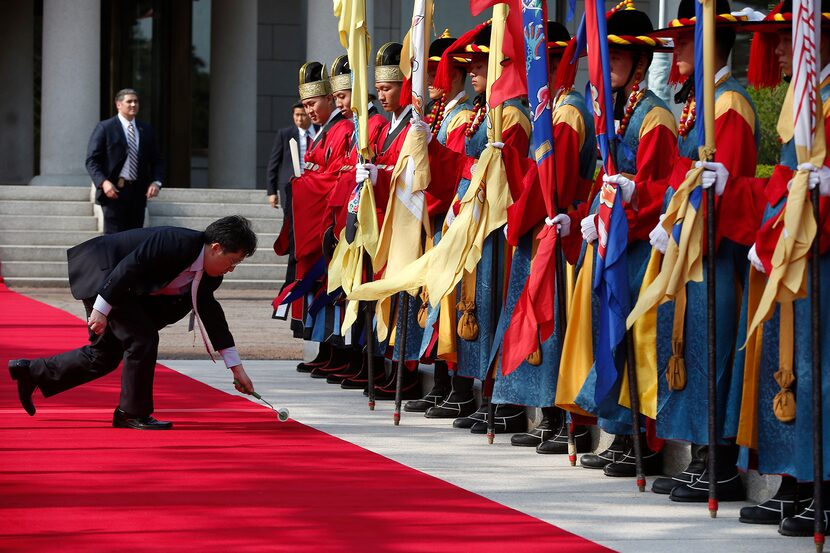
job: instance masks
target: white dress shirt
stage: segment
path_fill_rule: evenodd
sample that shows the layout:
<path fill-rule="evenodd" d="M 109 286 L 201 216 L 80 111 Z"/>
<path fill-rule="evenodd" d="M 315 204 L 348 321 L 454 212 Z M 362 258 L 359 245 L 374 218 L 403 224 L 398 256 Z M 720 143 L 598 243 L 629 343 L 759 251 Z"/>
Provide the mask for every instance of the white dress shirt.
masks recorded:
<path fill-rule="evenodd" d="M 205 247 L 203 247 L 195 261 L 187 267 L 176 277 L 159 290 L 151 293 L 151 295 L 183 295 L 191 293 L 192 284 L 197 273 L 204 270 L 204 263 Z M 241 359 L 235 347 L 218 350 L 228 368 L 241 364 Z M 111 313 L 112 307 L 102 296 L 98 295 L 92 308 L 107 316 Z"/>
<path fill-rule="evenodd" d="M 307 140 L 305 136 L 309 137 L 311 142 L 313 142 L 315 136 L 313 124 L 308 129 L 298 128 L 299 138 L 299 142 L 298 146 L 300 161 L 300 170 L 302 174 L 304 171 L 304 164 L 307 147 L 306 149 Z"/>

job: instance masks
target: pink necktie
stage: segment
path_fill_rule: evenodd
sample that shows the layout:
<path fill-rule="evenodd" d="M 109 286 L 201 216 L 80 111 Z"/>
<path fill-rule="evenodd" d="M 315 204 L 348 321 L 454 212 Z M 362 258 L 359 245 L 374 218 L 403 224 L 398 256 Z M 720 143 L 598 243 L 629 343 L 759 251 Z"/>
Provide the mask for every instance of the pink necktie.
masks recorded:
<path fill-rule="evenodd" d="M 197 292 L 199 284 L 203 275 L 203 270 L 199 270 L 194 277 L 191 287 L 191 295 L 193 311 L 193 317 L 196 320 L 199 330 L 207 351 L 211 359 L 215 364 L 216 360 L 212 354 L 212 349 L 198 313 L 197 304 Z"/>

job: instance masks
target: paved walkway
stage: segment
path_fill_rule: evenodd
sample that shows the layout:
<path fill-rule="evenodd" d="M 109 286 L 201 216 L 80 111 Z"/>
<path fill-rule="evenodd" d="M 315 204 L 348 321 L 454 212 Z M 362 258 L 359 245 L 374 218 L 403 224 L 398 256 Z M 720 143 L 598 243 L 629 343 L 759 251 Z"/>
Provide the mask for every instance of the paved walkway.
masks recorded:
<path fill-rule="evenodd" d="M 430 420 L 418 415 L 404 413 L 400 427 L 392 425 L 393 402 L 379 402 L 375 412 L 368 411 L 365 398 L 359 391 L 347 391 L 295 371 L 296 361 L 253 361 L 245 365 L 258 390 L 271 403 L 289 408 L 294 419 L 416 469 L 437 477 L 622 552 L 653 553 L 676 550 L 703 551 L 707 553 L 769 553 L 815 551 L 811 538 L 783 538 L 774 527 L 741 524 L 737 521 L 739 508 L 750 503 L 722 503 L 717 519 L 710 519 L 705 504 L 679 504 L 651 492 L 637 493 L 633 480 L 608 478 L 595 471 L 568 466 L 566 457 L 537 455 L 533 449 L 511 447 L 508 436 L 498 435 L 495 444 L 488 445 L 485 437 L 452 428 L 449 421 Z M 228 374 L 208 361 L 162 361 L 167 366 L 229 393 L 234 393 Z M 486 528 L 474 528 L 475 513 L 470 513 L 471 526 L 458 531 L 486 532 Z M 517 537 L 517 551 L 521 551 L 521 538 Z M 281 430 L 275 418 L 274 432 Z"/>

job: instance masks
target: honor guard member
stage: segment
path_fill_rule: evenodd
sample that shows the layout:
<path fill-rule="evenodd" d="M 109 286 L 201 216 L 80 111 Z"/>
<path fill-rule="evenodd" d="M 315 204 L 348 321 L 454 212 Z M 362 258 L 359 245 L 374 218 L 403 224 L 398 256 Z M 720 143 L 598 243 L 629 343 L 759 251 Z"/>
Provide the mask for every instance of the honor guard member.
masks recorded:
<path fill-rule="evenodd" d="M 789 304 L 779 304 L 770 318 L 746 340 L 746 327 L 737 342 L 741 347 L 746 342 L 746 349 L 736 356 L 735 373 L 743 372 L 744 392 L 737 432 L 739 445 L 744 446 L 738 464 L 744 470 L 750 468 L 750 447 L 754 452 L 760 474 L 782 474 L 780 487 L 772 498 L 760 505 L 741 509 L 740 520 L 747 523 L 779 525 L 779 533 L 788 536 L 813 536 L 812 480 L 812 442 L 811 365 L 813 352 L 810 335 L 810 295 Z M 777 128 L 782 145 L 779 162 L 769 179 L 763 179 L 763 190 L 767 203 L 761 226 L 748 256 L 752 266 L 748 287 L 750 295 L 763 289 L 763 277 L 759 286 L 756 278 L 771 273 L 773 254 L 784 224 L 777 224 L 786 205 L 790 184 L 798 165 L 793 135 L 792 96 L 787 94 Z M 780 83 L 782 74 L 789 79 L 793 74 L 792 25 L 792 2 L 788 0 L 777 5 L 762 23 L 744 25 L 746 29 L 757 31 L 752 42 L 748 80 L 755 86 L 773 87 Z M 820 195 L 817 235 L 820 240 L 820 318 L 823 325 L 830 315 L 827 300 L 830 295 L 830 199 L 830 155 L 820 167 L 810 168 L 809 187 L 818 186 Z M 821 4 L 821 24 L 819 90 L 823 110 L 825 139 L 830 142 L 830 2 L 823 0 Z M 823 386 L 827 386 L 830 369 L 830 334 L 823 332 L 820 346 Z M 823 495 L 827 498 L 830 476 L 830 443 L 824 439 Z M 830 395 L 823 393 L 822 422 L 827 428 L 830 409 Z M 753 318 L 743 309 L 742 325 Z M 824 507 L 825 532 L 830 510 Z"/>
<path fill-rule="evenodd" d="M 598 238 L 597 223 L 599 200 L 598 192 L 603 182 L 616 183 L 628 221 L 628 245 L 626 250 L 631 304 L 636 302 L 651 250 L 648 235 L 658 221 L 673 162 L 677 156 L 677 133 L 674 118 L 665 103 L 645 87 L 645 77 L 655 50 L 663 47 L 662 42 L 649 36 L 654 29 L 649 17 L 627 2 L 615 8 L 607 20 L 610 54 L 611 87 L 615 97 L 615 119 L 619 121 L 617 128 L 616 165 L 619 173 L 615 175 L 600 174 L 592 192 L 590 213 L 580 224 L 585 244 L 593 244 Z M 583 455 L 579 461 L 584 468 L 602 469 L 607 476 L 635 476 L 635 469 L 632 433 L 641 430 L 632 428 L 630 410 L 618 404 L 622 378 L 618 378 L 611 390 L 599 405 L 595 400 L 596 373 L 593 365 L 575 397 L 565 397 L 559 390 L 563 385 L 563 378 L 573 380 L 571 359 L 562 359 L 557 393 L 557 404 L 574 404 L 583 411 L 597 416 L 600 428 L 616 436 L 613 443 L 601 453 Z M 648 448 L 643 440 L 643 459 L 645 474 L 659 474 L 662 468 L 660 454 Z M 581 286 L 592 286 L 590 277 L 578 279 L 574 300 L 587 297 L 580 294 Z M 635 348 L 655 347 L 646 341 L 638 341 L 635 332 Z M 623 361 L 617 355 L 618 374 L 623 374 Z M 570 324 L 565 335 L 577 331 L 581 328 Z M 590 267 L 594 266 L 593 249 L 589 249 Z M 579 277 L 587 275 L 584 266 Z M 593 302 L 599 301 L 588 294 Z M 592 343 L 588 336 L 587 347 Z"/>
<path fill-rule="evenodd" d="M 753 187 L 742 178 L 753 179 L 760 136 L 760 123 L 753 103 L 746 90 L 731 74 L 728 62 L 735 40 L 735 27 L 741 18 L 733 16 L 727 0 L 718 0 L 716 4 L 715 30 L 715 155 L 712 163 L 705 163 L 704 188 L 712 184 L 716 197 L 716 256 L 714 260 L 704 259 L 702 264 L 715 263 L 716 279 L 716 344 L 718 355 L 718 396 L 717 495 L 720 501 L 743 501 L 745 493 L 735 465 L 738 449 L 723 427 L 728 411 L 739 406 L 726 400 L 733 394 L 740 398 L 740 389 L 729 390 L 741 297 L 747 270 L 746 254 L 760 222 L 753 198 Z M 660 438 L 678 440 L 692 444 L 692 460 L 688 467 L 672 478 L 659 478 L 654 481 L 652 491 L 669 495 L 673 501 L 708 502 L 709 474 L 705 470 L 708 437 L 706 424 L 708 400 L 707 326 L 694 323 L 707 317 L 707 281 L 704 267 L 704 281 L 688 283 L 679 300 L 659 306 L 657 324 L 658 361 L 657 434 Z M 704 70 L 695 66 L 695 0 L 682 0 L 676 17 L 666 29 L 655 31 L 652 36 L 674 39 L 673 80 L 684 82 L 674 101 L 683 105 L 678 132 L 679 153 L 664 204 L 668 205 L 674 190 L 684 182 L 686 173 L 699 160 L 696 116 L 694 72 Z M 651 244 L 664 254 L 669 238 L 660 222 L 650 234 Z"/>

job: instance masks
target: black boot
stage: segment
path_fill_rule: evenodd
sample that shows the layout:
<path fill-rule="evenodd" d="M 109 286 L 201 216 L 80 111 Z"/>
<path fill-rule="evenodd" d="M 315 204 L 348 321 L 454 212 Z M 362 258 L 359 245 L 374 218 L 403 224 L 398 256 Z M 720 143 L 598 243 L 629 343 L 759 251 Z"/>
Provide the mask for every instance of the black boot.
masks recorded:
<path fill-rule="evenodd" d="M 652 485 L 652 491 L 655 493 L 668 495 L 678 485 L 690 484 L 700 476 L 705 470 L 705 464 L 701 454 L 702 447 L 692 444 L 691 448 L 692 454 L 692 459 L 687 467 L 681 472 L 671 477 L 662 477 L 655 479 Z"/>
<path fill-rule="evenodd" d="M 469 429 L 478 422 L 482 421 L 486 421 L 490 402 L 484 399 L 478 409 L 471 414 L 463 417 L 457 418 L 453 421 L 453 428 Z"/>
<path fill-rule="evenodd" d="M 466 417 L 472 414 L 476 411 L 476 403 L 473 391 L 474 379 L 466 377 L 452 376 L 451 393 L 439 403 L 434 406 L 429 408 L 425 413 L 425 418 L 450 418 L 457 419 Z"/>
<path fill-rule="evenodd" d="M 717 445 L 716 491 L 718 501 L 743 501 L 746 496 L 743 484 L 736 467 L 738 449 L 736 445 L 732 444 L 723 446 Z M 708 502 L 709 473 L 707 468 L 694 482 L 675 487 L 670 494 L 670 500 L 678 502 L 691 502 L 704 503 Z"/>
<path fill-rule="evenodd" d="M 548 440 L 552 439 L 562 427 L 562 422 L 564 418 L 564 414 L 562 410 L 555 407 L 541 407 L 542 419 L 536 427 L 528 432 L 517 434 L 511 437 L 511 445 L 525 447 L 536 447 Z"/>
<path fill-rule="evenodd" d="M 536 452 L 540 454 L 568 454 L 568 438 L 567 425 L 570 423 L 564 422 L 555 435 L 550 439 L 540 444 L 536 448 Z M 591 436 L 589 427 L 583 426 L 573 426 L 573 435 L 577 453 L 586 453 L 591 451 Z"/>
<path fill-rule="evenodd" d="M 799 506 L 800 512 L 793 516 L 783 519 L 779 526 L 779 533 L 784 536 L 801 537 L 814 536 L 814 521 L 815 513 L 813 501 L 813 482 L 798 484 L 798 491 L 799 498 L 803 498 Z M 830 510 L 824 508 L 823 513 L 823 527 L 822 531 L 826 534 L 828 529 L 828 518 L 830 515 Z M 822 499 L 824 504 L 830 490 L 830 484 L 824 483 L 822 489 Z"/>
<path fill-rule="evenodd" d="M 344 348 L 332 347 L 331 357 L 327 363 L 313 368 L 310 373 L 311 378 L 320 379 L 325 379 L 332 374 L 345 372 L 349 368 L 351 360 L 351 348 Z"/>
<path fill-rule="evenodd" d="M 494 412 L 494 420 L 493 429 L 495 434 L 525 432 L 527 429 L 527 417 L 524 406 L 509 404 L 496 404 Z M 485 420 L 474 423 L 470 430 L 474 434 L 486 434 L 488 430 L 488 422 L 485 417 Z"/>
<path fill-rule="evenodd" d="M 404 406 L 404 411 L 409 412 L 419 412 L 424 413 L 430 408 L 440 403 L 450 395 L 451 389 L 451 381 L 447 364 L 443 361 L 436 360 L 434 364 L 434 384 L 432 389 L 423 397 L 419 399 L 408 401 Z"/>
<path fill-rule="evenodd" d="M 798 484 L 796 479 L 783 474 L 780 486 L 774 496 L 761 504 L 741 508 L 739 522 L 751 524 L 772 524 L 779 525 L 783 519 L 795 516 L 800 511 L 799 506 L 806 508 L 812 491 L 812 483 L 806 483 Z"/>
<path fill-rule="evenodd" d="M 306 362 L 302 362 L 297 365 L 297 371 L 300 372 L 310 373 L 315 368 L 327 364 L 331 356 L 331 347 L 328 343 L 322 342 L 319 345 L 318 353 L 314 360 L 307 363 Z"/>
<path fill-rule="evenodd" d="M 634 441 L 632 437 L 629 441 L 629 446 L 621 458 L 614 461 L 603 467 L 603 471 L 606 476 L 613 477 L 636 477 L 636 458 L 634 450 Z M 662 452 L 656 452 L 651 450 L 648 445 L 645 435 L 641 434 L 640 440 L 642 459 L 642 467 L 644 475 L 653 475 L 662 473 Z"/>
<path fill-rule="evenodd" d="M 343 371 L 329 374 L 326 379 L 326 382 L 332 384 L 340 384 L 345 380 L 352 378 L 360 374 L 363 369 L 366 362 L 366 357 L 360 348 L 355 347 L 350 349 L 350 363 Z"/>
<path fill-rule="evenodd" d="M 368 356 L 367 356 L 360 372 L 356 375 L 342 381 L 340 385 L 344 389 L 361 389 L 366 391 L 368 382 Z M 385 366 L 385 361 L 383 357 L 373 357 L 373 364 L 374 384 L 380 384 L 386 379 Z"/>
<path fill-rule="evenodd" d="M 580 457 L 580 463 L 583 468 L 601 469 L 612 462 L 621 459 L 630 445 L 630 436 L 616 435 L 613 441 L 606 450 L 596 454 L 585 454 Z"/>
<path fill-rule="evenodd" d="M 417 362 L 407 362 L 404 367 L 403 377 L 401 391 L 401 399 L 405 400 L 418 399 L 422 394 L 420 379 L 420 374 L 417 368 Z M 398 364 L 394 363 L 392 374 L 388 382 L 381 386 L 375 386 L 375 400 L 394 400 L 396 395 Z M 406 365 L 415 366 L 412 369 Z"/>

